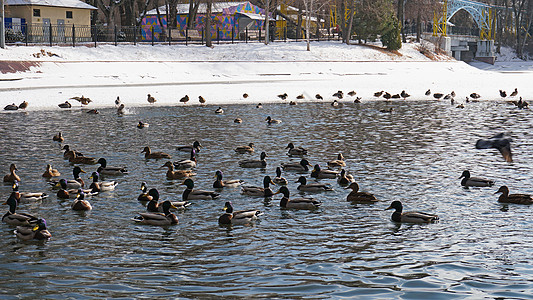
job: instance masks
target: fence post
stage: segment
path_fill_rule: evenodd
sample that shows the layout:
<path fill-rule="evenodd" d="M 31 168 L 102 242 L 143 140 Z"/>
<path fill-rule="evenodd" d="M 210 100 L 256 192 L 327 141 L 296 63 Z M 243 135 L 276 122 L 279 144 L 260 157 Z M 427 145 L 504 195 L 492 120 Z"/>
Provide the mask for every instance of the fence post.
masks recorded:
<path fill-rule="evenodd" d="M 262 32 L 261 27 L 259 27 L 258 36 L 258 41 L 261 42 L 261 30 Z"/>
<path fill-rule="evenodd" d="M 75 26 L 73 23 L 72 28 L 72 46 L 75 47 L 75 37 L 76 39 L 75 32 Z"/>
<path fill-rule="evenodd" d="M 95 25 L 93 26 L 94 30 L 94 34 L 93 32 L 94 36 L 94 45 L 96 49 L 97 45 L 97 26 Z"/>
<path fill-rule="evenodd" d="M 188 28 L 186 25 L 185 30 L 185 44 L 187 47 L 188 43 L 188 38 L 189 40 L 188 35 Z"/>
<path fill-rule="evenodd" d="M 52 47 L 52 40 L 53 36 L 52 29 L 52 25 L 50 22 L 49 27 L 49 37 L 50 47 Z"/>
<path fill-rule="evenodd" d="M 232 44 L 234 44 L 234 40 L 235 26 L 232 26 L 231 39 Z"/>
<path fill-rule="evenodd" d="M 28 46 L 28 41 L 29 33 L 28 35 L 29 27 L 27 23 L 26 24 L 26 29 L 25 34 L 26 46 Z"/>
<path fill-rule="evenodd" d="M 137 39 L 137 28 L 135 24 L 134 26 L 134 45 L 136 45 Z"/>
<path fill-rule="evenodd" d="M 330 41 L 330 37 L 331 31 L 330 33 L 330 28 L 328 25 L 327 34 L 327 38 L 328 36 L 327 40 Z"/>
<path fill-rule="evenodd" d="M 116 47 L 118 45 L 117 40 L 117 27 L 115 24 L 114 29 L 114 43 Z"/>
<path fill-rule="evenodd" d="M 284 29 L 284 42 L 287 42 L 287 26 L 285 26 Z"/>
<path fill-rule="evenodd" d="M 154 45 L 154 26 L 151 26 L 151 35 L 152 39 L 151 37 L 151 43 L 153 47 Z"/>
<path fill-rule="evenodd" d="M 201 45 L 205 44 L 204 43 L 204 36 L 205 30 L 204 29 L 206 28 L 202 28 L 201 33 Z"/>
<path fill-rule="evenodd" d="M 220 44 L 220 33 L 218 24 L 216 25 L 217 37 L 217 44 Z"/>
<path fill-rule="evenodd" d="M 170 26 L 167 26 L 168 32 L 168 43 L 169 47 L 171 45 L 171 41 L 172 37 L 171 32 L 172 30 Z"/>
<path fill-rule="evenodd" d="M 248 27 L 245 27 L 245 43 L 248 43 Z"/>

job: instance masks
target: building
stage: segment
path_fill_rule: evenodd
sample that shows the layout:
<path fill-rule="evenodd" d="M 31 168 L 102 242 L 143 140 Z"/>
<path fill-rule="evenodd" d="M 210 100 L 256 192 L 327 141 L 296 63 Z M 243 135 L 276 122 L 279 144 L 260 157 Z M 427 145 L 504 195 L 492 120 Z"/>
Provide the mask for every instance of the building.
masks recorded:
<path fill-rule="evenodd" d="M 28 39 L 33 42 L 49 42 L 51 37 L 54 42 L 67 42 L 72 41 L 73 36 L 79 41 L 87 41 L 91 39 L 91 33 L 90 29 L 91 21 L 91 12 L 97 8 L 81 1 L 77 0 L 4 0 L 5 4 L 6 28 L 14 32 L 19 32 L 23 34 L 28 34 Z M 73 31 L 73 27 L 77 28 Z"/>

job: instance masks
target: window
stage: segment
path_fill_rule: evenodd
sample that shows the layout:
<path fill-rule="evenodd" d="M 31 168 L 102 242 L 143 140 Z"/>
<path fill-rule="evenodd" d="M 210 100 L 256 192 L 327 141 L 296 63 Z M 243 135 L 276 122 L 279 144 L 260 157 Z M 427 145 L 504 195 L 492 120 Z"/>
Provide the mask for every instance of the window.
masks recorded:
<path fill-rule="evenodd" d="M 40 9 L 33 9 L 33 16 L 35 17 L 39 17 L 41 16 L 41 12 Z"/>
<path fill-rule="evenodd" d="M 73 12 L 71 11 L 66 11 L 66 18 L 68 19 L 72 19 L 73 17 Z"/>

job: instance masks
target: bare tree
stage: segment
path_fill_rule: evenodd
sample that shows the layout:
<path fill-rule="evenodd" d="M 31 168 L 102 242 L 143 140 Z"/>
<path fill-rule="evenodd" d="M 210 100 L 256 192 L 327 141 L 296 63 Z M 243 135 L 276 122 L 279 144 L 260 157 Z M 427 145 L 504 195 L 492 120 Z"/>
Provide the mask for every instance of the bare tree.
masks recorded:
<path fill-rule="evenodd" d="M 204 29 L 206 41 L 206 46 L 208 47 L 212 47 L 211 28 L 212 2 L 214 0 L 207 0 L 206 14 L 205 19 L 205 29 Z"/>

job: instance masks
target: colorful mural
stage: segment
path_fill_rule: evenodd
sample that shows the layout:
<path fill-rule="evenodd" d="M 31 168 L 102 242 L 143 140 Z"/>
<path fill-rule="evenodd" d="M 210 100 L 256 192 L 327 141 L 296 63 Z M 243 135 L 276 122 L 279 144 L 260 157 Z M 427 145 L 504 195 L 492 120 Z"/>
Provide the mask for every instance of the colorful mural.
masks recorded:
<path fill-rule="evenodd" d="M 238 26 L 240 18 L 249 18 L 244 14 L 262 15 L 264 10 L 248 2 L 239 2 L 232 6 L 222 9 L 222 12 L 212 14 L 212 19 L 211 38 L 217 39 L 217 29 L 220 40 L 231 40 L 233 34 L 237 40 L 237 33 L 244 30 L 244 27 L 239 30 Z M 142 21 L 142 36 L 144 40 L 152 40 L 152 35 L 151 28 L 154 27 L 154 41 L 162 40 L 158 37 L 162 31 L 156 15 L 147 15 Z M 185 31 L 188 17 L 188 13 L 178 13 L 176 26 L 179 31 L 181 36 L 185 36 Z M 205 15 L 198 13 L 195 20 L 196 26 L 193 28 L 202 33 L 205 28 Z M 257 30 L 262 28 L 264 21 L 260 20 L 253 20 L 249 27 L 249 30 Z M 166 16 L 161 16 L 161 20 L 163 27 L 167 26 Z"/>

